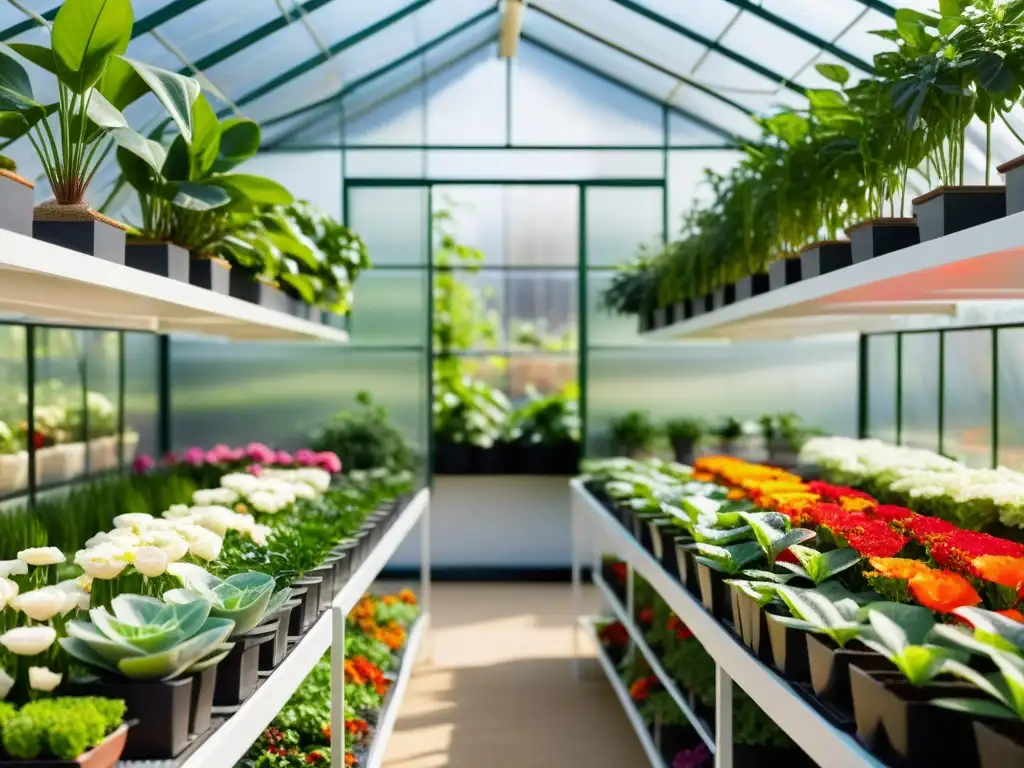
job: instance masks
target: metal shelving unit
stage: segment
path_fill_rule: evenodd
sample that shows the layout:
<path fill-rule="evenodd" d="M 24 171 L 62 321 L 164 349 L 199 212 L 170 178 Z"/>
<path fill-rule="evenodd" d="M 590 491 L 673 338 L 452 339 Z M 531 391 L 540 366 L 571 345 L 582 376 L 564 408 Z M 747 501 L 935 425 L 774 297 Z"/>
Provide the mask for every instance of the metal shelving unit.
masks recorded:
<path fill-rule="evenodd" d="M 732 768 L 732 683 L 736 682 L 817 764 L 831 768 L 884 768 L 884 764 L 869 753 L 851 736 L 837 730 L 829 723 L 781 677 L 759 661 L 742 645 L 640 545 L 585 487 L 580 478 L 570 480 L 572 508 L 572 581 L 575 616 L 582 615 L 582 570 L 585 565 L 593 565 L 600 551 L 612 551 L 653 587 L 694 634 L 717 664 L 715 768 Z M 619 617 L 634 637 L 641 634 L 627 612 Z"/>

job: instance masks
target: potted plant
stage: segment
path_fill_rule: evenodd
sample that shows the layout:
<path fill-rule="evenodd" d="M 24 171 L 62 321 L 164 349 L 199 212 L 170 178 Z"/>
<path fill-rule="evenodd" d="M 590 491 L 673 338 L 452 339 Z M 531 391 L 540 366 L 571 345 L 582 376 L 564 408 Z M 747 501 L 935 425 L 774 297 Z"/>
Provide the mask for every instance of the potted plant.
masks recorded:
<path fill-rule="evenodd" d="M 0 742 L 3 746 L 0 761 L 12 765 L 76 766 L 80 768 L 114 768 L 123 753 L 130 726 L 124 722 L 125 705 L 123 701 L 95 697 L 85 698 L 63 697 L 33 701 L 16 710 L 12 704 L 0 701 Z"/>
<path fill-rule="evenodd" d="M 34 183 L 18 175 L 16 162 L 0 154 L 0 228 L 31 237 L 32 233 L 32 210 L 34 202 Z"/>
<path fill-rule="evenodd" d="M 702 419 L 685 417 L 667 421 L 664 430 L 672 446 L 676 462 L 688 464 L 693 461 L 695 453 L 695 446 L 706 432 L 706 426 Z"/>
<path fill-rule="evenodd" d="M 413 469 L 414 456 L 402 433 L 391 421 L 385 407 L 375 403 L 369 392 L 361 391 L 356 395 L 357 409 L 336 414 L 311 442 L 314 451 L 331 451 L 337 455 L 346 471 L 371 469 L 384 467 L 399 471 Z"/>
<path fill-rule="evenodd" d="M 54 198 L 35 209 L 33 231 L 35 238 L 117 263 L 124 263 L 125 227 L 91 209 L 84 200 L 91 180 L 114 143 L 151 169 L 161 167 L 166 153 L 157 142 L 146 139 L 131 128 L 121 111 L 148 92 L 154 94 L 187 139 L 192 137 L 191 106 L 200 92 L 196 80 L 124 57 L 132 33 L 133 13 L 130 0 L 109 0 L 100 4 L 86 0 L 67 0 L 60 7 L 51 27 L 50 47 L 14 41 L 9 47 L 33 64 L 55 77 L 60 98 L 55 104 L 37 103 L 26 71 L 14 57 L 0 51 L 0 65 L 7 74 L 0 109 L 7 114 L 5 139 L 27 134 L 38 154 Z"/>
<path fill-rule="evenodd" d="M 578 399 L 578 385 L 572 383 L 565 386 L 562 391 L 542 398 L 532 386 L 528 387 L 528 402 L 519 408 L 512 417 L 519 434 L 512 457 L 514 464 L 512 471 L 532 475 L 556 475 L 573 476 L 578 473 L 580 454 L 580 423 Z"/>
<path fill-rule="evenodd" d="M 610 434 L 612 446 L 618 454 L 632 458 L 642 458 L 650 455 L 654 448 L 655 442 L 659 435 L 659 431 L 647 412 L 635 410 L 612 420 L 610 426 Z"/>
<path fill-rule="evenodd" d="M 436 445 L 435 471 L 442 474 L 494 474 L 503 471 L 498 458 L 498 446 L 508 425 L 511 413 L 511 404 L 503 393 L 482 381 L 466 376 L 449 374 L 435 369 L 434 414 L 434 430 Z"/>
<path fill-rule="evenodd" d="M 723 454 L 733 454 L 736 449 L 736 442 L 743 434 L 743 424 L 733 417 L 728 417 L 723 420 L 711 430 L 711 434 L 719 439 L 718 451 Z"/>

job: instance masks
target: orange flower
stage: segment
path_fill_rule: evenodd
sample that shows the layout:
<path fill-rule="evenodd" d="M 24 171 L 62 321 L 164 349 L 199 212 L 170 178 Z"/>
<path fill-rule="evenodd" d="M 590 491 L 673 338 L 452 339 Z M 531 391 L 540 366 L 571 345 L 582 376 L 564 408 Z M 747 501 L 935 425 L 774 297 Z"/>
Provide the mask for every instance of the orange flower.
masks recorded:
<path fill-rule="evenodd" d="M 731 488 L 727 493 L 727 499 L 732 500 L 740 500 L 744 499 L 748 495 L 745 491 L 739 488 Z"/>
<path fill-rule="evenodd" d="M 843 496 L 839 498 L 839 503 L 843 510 L 850 512 L 861 512 L 873 509 L 876 505 L 873 501 L 864 498 Z"/>
<path fill-rule="evenodd" d="M 1024 558 L 994 555 L 987 555 L 974 558 L 971 562 L 974 573 L 984 580 L 988 581 L 1018 590 L 1024 585 Z"/>
<path fill-rule="evenodd" d="M 693 480 L 697 482 L 704 482 L 702 483 L 712 482 L 716 477 L 712 474 L 708 472 L 695 471 L 692 476 Z"/>
<path fill-rule="evenodd" d="M 977 605 L 982 602 L 981 598 L 968 581 L 963 577 L 953 572 L 932 570 L 913 576 L 907 583 L 916 600 L 923 606 L 940 613 L 949 613 L 957 608 Z"/>
<path fill-rule="evenodd" d="M 403 589 L 397 594 L 400 601 L 406 604 L 413 605 L 417 605 L 417 598 L 414 592 L 409 589 Z"/>
<path fill-rule="evenodd" d="M 398 602 L 397 596 L 393 595 L 388 595 L 383 597 L 383 603 L 387 606 L 392 606 Z"/>
<path fill-rule="evenodd" d="M 357 765 L 358 760 L 354 754 L 350 753 L 346 753 L 344 760 L 345 766 L 353 766 Z"/>
<path fill-rule="evenodd" d="M 933 571 L 926 565 L 916 560 L 901 558 L 871 557 L 868 562 L 882 577 L 901 580 L 909 580 L 918 575 Z"/>
<path fill-rule="evenodd" d="M 353 660 L 347 658 L 344 663 L 344 673 L 345 681 L 349 683 L 361 686 L 366 684 L 366 679 L 361 672 Z"/>
<path fill-rule="evenodd" d="M 371 596 L 367 595 L 362 598 L 353 609 L 350 616 L 357 621 L 365 619 L 372 619 L 376 614 L 377 607 L 374 599 Z"/>
<path fill-rule="evenodd" d="M 1022 623 L 1024 623 L 1024 614 L 1017 610 L 1013 609 L 1006 609 L 1008 610 L 995 611 L 1000 615 L 1012 620 Z"/>

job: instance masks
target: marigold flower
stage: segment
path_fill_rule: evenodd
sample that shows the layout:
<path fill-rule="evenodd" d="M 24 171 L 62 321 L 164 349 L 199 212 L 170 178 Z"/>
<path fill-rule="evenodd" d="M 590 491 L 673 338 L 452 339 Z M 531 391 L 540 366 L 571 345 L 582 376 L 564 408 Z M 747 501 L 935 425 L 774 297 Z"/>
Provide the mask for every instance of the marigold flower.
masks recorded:
<path fill-rule="evenodd" d="M 411 605 L 416 605 L 418 601 L 415 593 L 410 589 L 403 589 L 398 593 L 398 597 L 401 602 Z"/>
<path fill-rule="evenodd" d="M 908 580 L 919 574 L 933 570 L 920 561 L 904 558 L 870 557 L 869 562 L 876 572 L 886 578 L 902 580 Z"/>
<path fill-rule="evenodd" d="M 948 571 L 938 571 L 932 570 L 926 573 L 917 574 L 907 582 L 913 596 L 921 605 L 940 613 L 949 613 L 957 608 L 981 604 L 982 599 L 968 581 L 961 575 Z"/>
<path fill-rule="evenodd" d="M 972 569 L 975 575 L 982 579 L 1018 590 L 1024 585 L 1024 558 L 995 555 L 986 555 L 974 558 L 971 562 Z"/>
<path fill-rule="evenodd" d="M 706 483 L 714 481 L 715 477 L 714 475 L 708 472 L 695 471 L 692 476 L 694 481 Z"/>
<path fill-rule="evenodd" d="M 357 766 L 358 761 L 355 755 L 351 753 L 346 753 L 345 755 L 344 762 L 345 766 Z"/>
<path fill-rule="evenodd" d="M 397 596 L 393 595 L 388 595 L 383 597 L 383 603 L 387 606 L 392 606 L 398 602 Z"/>
<path fill-rule="evenodd" d="M 633 701 L 638 703 L 644 701 L 650 696 L 652 685 L 657 681 L 657 677 L 649 676 L 651 677 L 642 678 L 634 682 L 630 687 L 630 695 Z"/>
<path fill-rule="evenodd" d="M 727 500 L 741 500 L 747 497 L 747 493 L 743 489 L 739 488 L 731 488 L 727 493 Z"/>
<path fill-rule="evenodd" d="M 843 496 L 838 501 L 840 505 L 845 511 L 854 512 L 862 512 L 870 510 L 875 507 L 875 503 L 871 500 L 858 497 L 853 497 Z"/>

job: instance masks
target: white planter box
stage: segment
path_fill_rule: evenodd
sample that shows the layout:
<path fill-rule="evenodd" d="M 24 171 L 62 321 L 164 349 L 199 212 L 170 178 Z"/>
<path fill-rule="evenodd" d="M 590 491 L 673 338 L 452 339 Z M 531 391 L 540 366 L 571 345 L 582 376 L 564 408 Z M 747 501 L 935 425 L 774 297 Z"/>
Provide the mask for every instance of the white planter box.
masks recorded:
<path fill-rule="evenodd" d="M 91 472 L 98 472 L 112 469 L 117 467 L 117 436 L 105 436 L 90 440 L 88 444 L 89 467 Z"/>
<path fill-rule="evenodd" d="M 28 467 L 28 454 L 24 451 L 12 454 L 0 454 L 0 495 L 10 493 L 24 489 L 27 483 Z"/>
<path fill-rule="evenodd" d="M 53 446 L 40 449 L 36 453 L 36 486 L 42 486 L 62 482 L 81 475 L 85 471 L 86 446 L 85 442 L 78 442 Z"/>
<path fill-rule="evenodd" d="M 135 457 L 140 440 L 140 435 L 136 432 L 127 432 L 123 434 L 122 451 L 123 466 L 130 469 Z M 115 440 L 115 456 L 116 454 L 116 438 Z"/>

